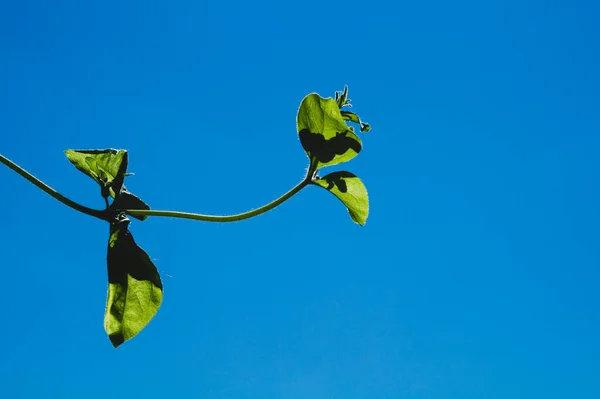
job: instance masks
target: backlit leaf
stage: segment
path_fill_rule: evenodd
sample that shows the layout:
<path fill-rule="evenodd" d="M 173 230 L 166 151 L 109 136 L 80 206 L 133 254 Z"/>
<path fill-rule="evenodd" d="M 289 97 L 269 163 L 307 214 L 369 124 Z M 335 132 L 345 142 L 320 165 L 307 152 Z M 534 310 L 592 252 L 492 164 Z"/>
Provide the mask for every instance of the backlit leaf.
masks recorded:
<path fill-rule="evenodd" d="M 137 245 L 128 229 L 129 219 L 122 214 L 118 220 L 111 223 L 107 257 L 108 271 L 108 294 L 104 322 L 105 329 L 114 347 L 117 347 L 140 332 L 156 314 L 162 301 L 162 283 L 158 271 L 145 251 Z"/>
<path fill-rule="evenodd" d="M 340 171 L 331 173 L 312 182 L 312 183 L 328 190 L 344 203 L 347 208 L 352 220 L 361 225 L 365 224 L 368 216 L 369 210 L 368 194 L 366 188 L 360 179 L 352 173 L 344 171 Z"/>
<path fill-rule="evenodd" d="M 357 155 L 362 150 L 362 144 L 360 140 L 345 123 L 336 100 L 332 98 L 325 99 L 313 92 L 305 97 L 300 106 L 297 116 L 297 128 L 301 143 L 310 158 L 318 161 L 318 168 L 337 164 L 348 161 Z"/>
<path fill-rule="evenodd" d="M 65 153 L 70 162 L 79 170 L 95 180 L 103 189 L 103 196 L 109 195 L 114 198 L 121 188 L 127 168 L 128 160 L 127 151 L 123 150 L 108 149 L 102 150 L 66 150 Z"/>

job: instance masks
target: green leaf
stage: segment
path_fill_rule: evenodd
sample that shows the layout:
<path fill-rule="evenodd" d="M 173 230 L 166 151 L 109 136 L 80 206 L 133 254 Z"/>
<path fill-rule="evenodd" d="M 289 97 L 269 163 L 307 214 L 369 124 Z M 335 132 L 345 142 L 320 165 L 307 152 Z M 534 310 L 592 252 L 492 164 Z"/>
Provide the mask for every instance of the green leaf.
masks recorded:
<path fill-rule="evenodd" d="M 339 171 L 327 175 L 312 182 L 312 183 L 328 190 L 344 203 L 353 221 L 361 225 L 365 224 L 368 216 L 369 210 L 368 194 L 366 188 L 360 179 L 352 173 L 344 171 Z"/>
<path fill-rule="evenodd" d="M 349 111 L 340 111 L 344 120 L 350 121 L 356 123 L 360 125 L 360 131 L 363 132 L 369 132 L 371 128 L 369 124 L 361 121 L 357 114 L 354 113 Z"/>
<path fill-rule="evenodd" d="M 111 224 L 107 258 L 108 270 L 108 295 L 104 323 L 105 329 L 114 347 L 117 347 L 140 332 L 156 314 L 162 301 L 162 283 L 158 271 L 145 251 L 137 245 L 128 229 L 129 219 L 122 214 Z"/>
<path fill-rule="evenodd" d="M 357 155 L 362 150 L 362 144 L 360 140 L 345 123 L 336 101 L 332 98 L 324 99 L 315 93 L 306 96 L 301 103 L 297 116 L 297 128 L 301 143 L 310 158 L 318 161 L 317 168 L 333 165 L 348 161 Z"/>
<path fill-rule="evenodd" d="M 146 204 L 143 200 L 131 193 L 126 190 L 125 186 L 123 186 L 121 191 L 115 199 L 111 205 L 111 209 L 118 211 L 119 210 L 149 210 L 150 206 Z M 133 217 L 143 221 L 143 220 L 148 219 L 146 215 L 141 216 L 131 215 Z"/>
<path fill-rule="evenodd" d="M 123 150 L 108 149 L 102 150 L 66 150 L 65 153 L 70 162 L 79 170 L 93 179 L 102 187 L 102 193 L 104 197 L 110 196 L 115 198 L 116 194 L 120 192 L 126 172 L 128 161 L 127 151 Z"/>

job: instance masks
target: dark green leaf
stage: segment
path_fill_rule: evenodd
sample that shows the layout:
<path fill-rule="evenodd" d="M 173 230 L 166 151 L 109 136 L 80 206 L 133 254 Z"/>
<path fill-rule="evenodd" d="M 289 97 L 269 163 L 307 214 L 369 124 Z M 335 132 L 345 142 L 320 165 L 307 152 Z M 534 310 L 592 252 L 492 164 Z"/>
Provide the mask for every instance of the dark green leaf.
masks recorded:
<path fill-rule="evenodd" d="M 340 171 L 325 175 L 312 183 L 328 190 L 344 203 L 347 208 L 352 220 L 361 225 L 365 224 L 368 216 L 369 210 L 368 194 L 366 188 L 360 179 L 352 173 L 344 171 Z"/>
<path fill-rule="evenodd" d="M 108 194 L 114 198 L 121 189 L 127 167 L 128 160 L 127 151 L 123 150 L 109 149 L 103 150 L 66 150 L 65 153 L 70 162 L 80 171 L 94 179 L 103 189 L 103 195 Z"/>
<path fill-rule="evenodd" d="M 111 205 L 111 209 L 118 210 L 149 210 L 150 208 L 145 202 L 138 197 L 131 193 L 126 190 L 124 185 L 120 193 L 115 199 Z M 133 217 L 143 221 L 148 217 L 146 216 L 140 216 L 130 215 Z"/>
<path fill-rule="evenodd" d="M 348 111 L 341 111 L 342 116 L 344 120 L 350 121 L 356 123 L 360 125 L 360 131 L 363 132 L 369 132 L 371 128 L 369 124 L 361 121 L 359 117 L 355 113 Z"/>
<path fill-rule="evenodd" d="M 145 251 L 137 245 L 128 229 L 129 219 L 122 214 L 118 220 L 111 223 L 107 257 L 108 271 L 108 295 L 104 323 L 105 329 L 114 347 L 117 347 L 140 332 L 156 314 L 162 301 L 162 283 L 158 271 Z"/>
<path fill-rule="evenodd" d="M 337 103 L 333 98 L 325 99 L 314 93 L 305 97 L 300 106 L 297 116 L 297 127 L 301 143 L 310 158 L 318 161 L 317 168 L 333 165 L 348 161 L 357 155 L 362 150 L 362 144 L 360 140 L 344 122 Z"/>

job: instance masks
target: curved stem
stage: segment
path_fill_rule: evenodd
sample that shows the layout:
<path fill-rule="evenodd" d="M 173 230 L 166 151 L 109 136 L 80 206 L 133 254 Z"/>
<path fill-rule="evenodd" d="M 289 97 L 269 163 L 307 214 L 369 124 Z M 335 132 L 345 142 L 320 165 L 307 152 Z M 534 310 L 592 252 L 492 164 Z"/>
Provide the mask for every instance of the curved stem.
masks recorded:
<path fill-rule="evenodd" d="M 207 215 L 192 213 L 172 211 L 154 210 L 124 210 L 124 212 L 133 216 L 158 216 L 188 219 L 211 222 L 232 222 L 239 221 L 257 216 L 274 208 L 286 201 L 310 183 L 316 170 L 317 162 L 312 160 L 305 177 L 302 181 L 282 196 L 268 204 L 254 210 L 234 215 L 223 216 Z M 62 195 L 41 181 L 19 166 L 0 154 L 0 162 L 4 164 L 14 171 L 51 196 L 71 208 L 83 213 L 100 219 L 110 221 L 110 211 L 106 210 L 97 210 L 86 207 L 77 203 Z"/>
<path fill-rule="evenodd" d="M 243 220 L 257 216 L 266 212 L 278 206 L 293 196 L 305 187 L 312 181 L 318 166 L 318 161 L 315 159 L 311 159 L 307 172 L 303 180 L 286 193 L 277 199 L 261 207 L 254 210 L 234 215 L 221 216 L 172 211 L 154 210 L 125 210 L 124 212 L 133 216 L 155 216 L 170 217 L 210 222 L 234 222 Z"/>
<path fill-rule="evenodd" d="M 155 210 L 125 210 L 124 212 L 133 216 L 157 216 L 178 218 L 195 220 L 209 222 L 234 222 L 252 218 L 268 211 L 278 206 L 290 198 L 306 186 L 310 182 L 305 179 L 289 191 L 277 199 L 268 204 L 254 210 L 234 215 L 221 216 L 173 211 Z"/>
<path fill-rule="evenodd" d="M 0 154 L 0 162 L 4 164 L 11 169 L 45 192 L 68 207 L 88 215 L 104 220 L 108 220 L 107 212 L 86 207 L 62 195 L 52 188 L 44 183 L 12 161 Z"/>

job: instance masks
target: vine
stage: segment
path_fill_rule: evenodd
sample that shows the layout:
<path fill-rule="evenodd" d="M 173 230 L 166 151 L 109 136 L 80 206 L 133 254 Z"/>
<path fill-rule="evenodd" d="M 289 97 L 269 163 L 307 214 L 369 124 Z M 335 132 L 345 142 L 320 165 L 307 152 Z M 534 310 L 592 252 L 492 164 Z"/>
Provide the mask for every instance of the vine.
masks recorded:
<path fill-rule="evenodd" d="M 127 190 L 124 182 L 128 174 L 128 151 L 121 149 L 81 150 L 65 150 L 68 160 L 79 170 L 97 182 L 105 205 L 105 209 L 90 209 L 64 196 L 4 156 L 0 154 L 0 162 L 8 167 L 51 196 L 65 205 L 84 214 L 106 221 L 110 224 L 107 255 L 108 281 L 108 291 L 104 322 L 104 327 L 113 346 L 117 347 L 139 333 L 156 314 L 162 302 L 163 288 L 159 273 L 147 253 L 138 246 L 129 230 L 130 216 L 142 221 L 149 217 L 167 217 L 188 219 L 209 222 L 235 222 L 258 216 L 280 205 L 309 185 L 321 187 L 336 196 L 346 207 L 352 220 L 360 225 L 365 225 L 369 211 L 368 193 L 361 180 L 355 174 L 345 171 L 333 172 L 321 177 L 317 173 L 323 168 L 349 161 L 362 150 L 362 142 L 348 122 L 358 124 L 361 133 L 370 131 L 370 125 L 364 122 L 354 113 L 343 108 L 351 107 L 347 85 L 342 92 L 335 92 L 335 98 L 323 98 L 313 92 L 302 99 L 297 115 L 297 130 L 301 144 L 309 158 L 309 165 L 304 179 L 279 198 L 259 208 L 235 215 L 221 216 L 166 210 L 154 210 L 141 199 Z"/>

